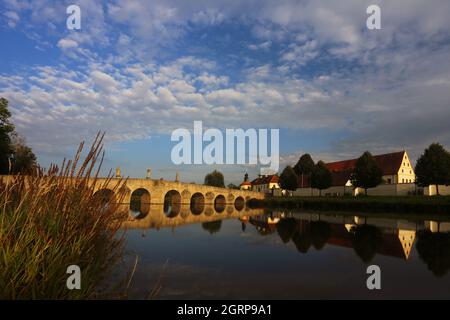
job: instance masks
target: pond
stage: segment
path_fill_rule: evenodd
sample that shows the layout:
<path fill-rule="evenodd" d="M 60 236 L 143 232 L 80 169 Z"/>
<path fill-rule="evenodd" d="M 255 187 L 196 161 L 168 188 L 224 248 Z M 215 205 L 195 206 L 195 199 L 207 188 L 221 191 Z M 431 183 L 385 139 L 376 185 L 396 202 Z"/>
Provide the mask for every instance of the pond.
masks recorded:
<path fill-rule="evenodd" d="M 190 207 L 168 208 L 162 205 L 150 205 L 146 215 L 134 214 L 136 218 L 123 224 L 126 231 L 126 261 L 128 266 L 133 266 L 136 254 L 139 259 L 130 290 L 130 298 L 147 299 L 151 291 L 159 288 L 156 299 L 246 299 L 369 298 L 450 298 L 450 222 L 428 220 L 425 215 L 422 220 L 409 219 L 407 215 L 399 219 L 388 218 L 378 215 L 318 213 L 241 208 L 227 205 L 217 210 L 213 207 L 207 207 L 200 210 Z M 379 265 L 381 272 L 381 290 L 369 290 L 366 283 L 368 276 L 367 269 L 368 265 Z"/>

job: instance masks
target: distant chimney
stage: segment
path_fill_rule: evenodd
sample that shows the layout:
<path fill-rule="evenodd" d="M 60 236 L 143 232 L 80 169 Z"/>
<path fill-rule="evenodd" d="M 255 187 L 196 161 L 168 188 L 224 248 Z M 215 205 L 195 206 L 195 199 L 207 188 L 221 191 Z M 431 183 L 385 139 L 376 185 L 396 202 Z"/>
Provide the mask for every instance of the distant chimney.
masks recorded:
<path fill-rule="evenodd" d="M 151 169 L 147 169 L 146 179 L 151 179 L 152 171 Z"/>
<path fill-rule="evenodd" d="M 176 172 L 176 175 L 175 182 L 179 182 L 180 181 L 179 176 L 179 172 Z"/>
<path fill-rule="evenodd" d="M 119 166 L 117 166 L 116 171 L 116 178 L 121 178 L 121 171 Z"/>

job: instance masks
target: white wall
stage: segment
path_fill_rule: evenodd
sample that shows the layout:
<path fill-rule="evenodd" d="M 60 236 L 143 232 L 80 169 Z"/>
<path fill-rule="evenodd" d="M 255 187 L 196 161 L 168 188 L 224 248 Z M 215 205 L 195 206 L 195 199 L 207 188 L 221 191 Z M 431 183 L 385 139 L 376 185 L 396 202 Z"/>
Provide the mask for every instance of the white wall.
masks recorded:
<path fill-rule="evenodd" d="M 318 189 L 306 188 L 299 188 L 291 193 L 293 194 L 291 195 L 296 196 L 319 196 L 319 191 Z"/>
<path fill-rule="evenodd" d="M 410 195 L 415 193 L 417 188 L 415 184 L 411 183 L 405 184 L 383 184 L 373 188 L 368 188 L 368 195 L 375 196 L 403 196 Z M 353 189 L 353 187 L 338 186 L 334 186 L 321 191 L 322 196 L 342 196 L 346 194 L 351 195 L 365 194 L 365 189 L 359 188 Z M 293 196 L 319 196 L 319 189 L 303 188 L 298 188 L 298 189 L 289 193 Z M 282 196 L 282 193 L 280 189 L 274 191 L 274 196 Z M 444 188 L 439 187 L 441 194 L 444 194 Z M 448 187 L 448 192 L 450 192 L 450 187 Z"/>
<path fill-rule="evenodd" d="M 437 194 L 435 185 L 431 185 L 429 186 L 424 188 L 424 195 L 427 195 L 432 196 Z M 450 186 L 440 185 L 439 186 L 439 194 L 442 195 L 450 195 Z"/>

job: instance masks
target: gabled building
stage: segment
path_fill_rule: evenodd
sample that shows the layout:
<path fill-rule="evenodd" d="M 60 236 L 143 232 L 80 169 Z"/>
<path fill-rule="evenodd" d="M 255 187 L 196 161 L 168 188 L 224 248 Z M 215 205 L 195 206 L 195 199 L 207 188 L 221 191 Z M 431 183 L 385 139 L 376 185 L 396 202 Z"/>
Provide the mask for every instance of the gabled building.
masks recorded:
<path fill-rule="evenodd" d="M 384 184 L 394 184 L 415 183 L 415 173 L 406 151 L 401 151 L 387 154 L 375 155 L 374 157 L 378 165 L 382 169 L 383 175 Z M 332 175 L 332 186 L 351 186 L 351 177 L 356 165 L 357 159 L 349 159 L 351 160 L 346 160 L 328 163 L 326 165 Z"/>
<path fill-rule="evenodd" d="M 266 192 L 268 193 L 280 188 L 279 183 L 279 179 L 278 175 L 259 175 L 258 178 L 257 178 L 250 182 L 248 180 L 248 174 L 246 173 L 244 177 L 244 181 L 240 184 L 240 189 L 243 190 L 251 190 L 261 192 Z"/>
<path fill-rule="evenodd" d="M 264 192 L 268 193 L 273 191 L 272 190 L 278 189 L 280 188 L 279 183 L 279 179 L 278 175 L 261 175 L 256 179 L 254 179 L 251 183 L 253 192 L 254 191 L 260 192 Z"/>

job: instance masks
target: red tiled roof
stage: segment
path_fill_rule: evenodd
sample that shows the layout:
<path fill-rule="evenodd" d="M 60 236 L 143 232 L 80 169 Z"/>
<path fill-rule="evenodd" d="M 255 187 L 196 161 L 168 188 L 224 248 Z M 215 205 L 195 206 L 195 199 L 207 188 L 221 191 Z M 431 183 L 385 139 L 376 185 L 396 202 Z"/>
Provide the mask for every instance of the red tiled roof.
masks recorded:
<path fill-rule="evenodd" d="M 243 181 L 240 185 L 241 186 L 250 185 L 252 184 L 248 181 Z"/>
<path fill-rule="evenodd" d="M 400 152 L 378 155 L 374 156 L 375 160 L 382 170 L 384 175 L 392 175 L 397 173 L 401 165 L 405 151 L 400 151 Z M 335 172 L 350 171 L 354 169 L 356 164 L 357 159 L 346 160 L 342 161 L 327 163 L 326 166 L 332 173 Z"/>
<path fill-rule="evenodd" d="M 353 172 L 353 169 L 346 169 L 348 170 L 338 171 L 332 171 L 331 173 L 332 181 L 331 186 L 344 186 L 350 179 Z"/>
<path fill-rule="evenodd" d="M 268 176 L 263 176 L 253 180 L 251 183 L 253 185 L 260 185 L 272 183 L 278 183 L 279 181 L 279 177 L 276 175 L 266 175 Z"/>

